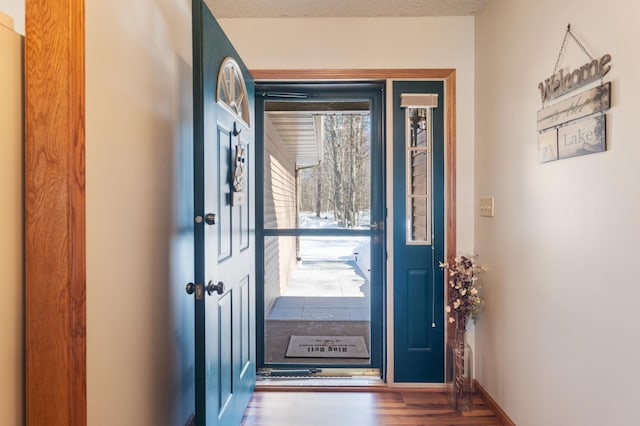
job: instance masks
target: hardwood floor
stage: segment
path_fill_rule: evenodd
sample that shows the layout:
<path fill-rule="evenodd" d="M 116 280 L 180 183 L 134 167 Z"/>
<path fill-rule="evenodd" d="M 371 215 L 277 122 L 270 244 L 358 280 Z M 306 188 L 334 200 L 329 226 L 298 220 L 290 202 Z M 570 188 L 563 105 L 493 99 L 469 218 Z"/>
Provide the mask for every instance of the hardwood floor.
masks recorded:
<path fill-rule="evenodd" d="M 444 393 L 439 391 L 395 390 L 386 389 L 371 391 L 329 391 L 325 390 L 289 391 L 257 390 L 252 397 L 243 419 L 242 425 L 247 426 L 381 426 L 385 425 L 426 426 L 441 426 L 468 425 L 497 426 L 501 424 L 478 396 L 474 397 L 474 406 L 472 412 L 458 413 L 451 409 Z"/>

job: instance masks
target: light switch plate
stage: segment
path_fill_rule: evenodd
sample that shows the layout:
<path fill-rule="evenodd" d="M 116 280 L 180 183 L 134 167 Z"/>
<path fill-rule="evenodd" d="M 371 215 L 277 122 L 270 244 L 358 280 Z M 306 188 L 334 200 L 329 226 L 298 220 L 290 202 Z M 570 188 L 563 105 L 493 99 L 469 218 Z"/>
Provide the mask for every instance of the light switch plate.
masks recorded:
<path fill-rule="evenodd" d="M 479 201 L 479 212 L 480 216 L 489 217 L 494 217 L 494 197 L 492 196 L 490 197 L 481 197 Z"/>

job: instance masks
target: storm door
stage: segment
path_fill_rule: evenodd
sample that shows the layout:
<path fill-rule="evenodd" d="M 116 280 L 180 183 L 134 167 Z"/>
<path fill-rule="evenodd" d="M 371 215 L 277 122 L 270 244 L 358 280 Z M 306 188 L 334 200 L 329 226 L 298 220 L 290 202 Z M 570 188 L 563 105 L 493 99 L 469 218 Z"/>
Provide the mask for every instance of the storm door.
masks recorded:
<path fill-rule="evenodd" d="M 257 83 L 256 90 L 257 175 L 263 177 L 257 187 L 257 244 L 258 366 L 268 373 L 295 370 L 295 374 L 322 374 L 323 369 L 366 369 L 380 376 L 383 357 L 383 313 L 384 236 L 383 105 L 384 85 L 380 83 L 351 83 L 281 84 Z"/>

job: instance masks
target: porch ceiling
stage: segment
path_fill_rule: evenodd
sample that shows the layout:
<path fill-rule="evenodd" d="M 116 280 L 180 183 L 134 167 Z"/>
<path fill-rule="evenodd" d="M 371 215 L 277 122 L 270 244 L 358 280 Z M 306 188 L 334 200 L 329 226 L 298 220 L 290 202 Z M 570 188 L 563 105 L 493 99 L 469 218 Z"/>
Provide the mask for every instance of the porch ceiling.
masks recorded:
<path fill-rule="evenodd" d="M 316 165 L 322 160 L 322 145 L 323 135 L 321 117 L 310 113 L 291 111 L 276 111 L 266 113 L 288 150 L 295 159 L 297 167 Z"/>
<path fill-rule="evenodd" d="M 323 160 L 324 126 L 324 116 L 328 114 L 368 114 L 370 110 L 369 101 L 314 101 L 295 102 L 280 101 L 265 103 L 265 114 L 286 146 L 288 151 L 296 161 L 296 167 L 301 167 L 317 165 Z"/>
<path fill-rule="evenodd" d="M 223 18 L 269 18 L 292 17 L 378 17 L 429 16 L 464 16 L 473 15 L 485 5 L 488 0 L 414 0 L 410 1 L 402 0 L 309 0 L 305 1 L 295 0 L 205 0 L 216 17 Z"/>

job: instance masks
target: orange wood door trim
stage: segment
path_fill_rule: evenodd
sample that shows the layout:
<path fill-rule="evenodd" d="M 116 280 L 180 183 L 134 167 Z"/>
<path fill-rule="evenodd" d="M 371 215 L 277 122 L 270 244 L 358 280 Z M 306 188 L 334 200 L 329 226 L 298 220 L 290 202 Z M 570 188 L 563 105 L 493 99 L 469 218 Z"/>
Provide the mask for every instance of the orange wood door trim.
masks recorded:
<path fill-rule="evenodd" d="M 251 70 L 252 77 L 257 80 L 269 81 L 310 80 L 359 80 L 392 79 L 448 79 L 455 76 L 455 69 L 444 68 L 446 69 L 309 69 L 287 70 Z"/>
<path fill-rule="evenodd" d="M 46 1 L 26 0 L 25 76 L 25 207 L 26 353 L 26 425 L 86 425 L 86 328 L 85 177 L 84 149 L 85 141 L 85 61 L 84 0 L 64 0 Z"/>

